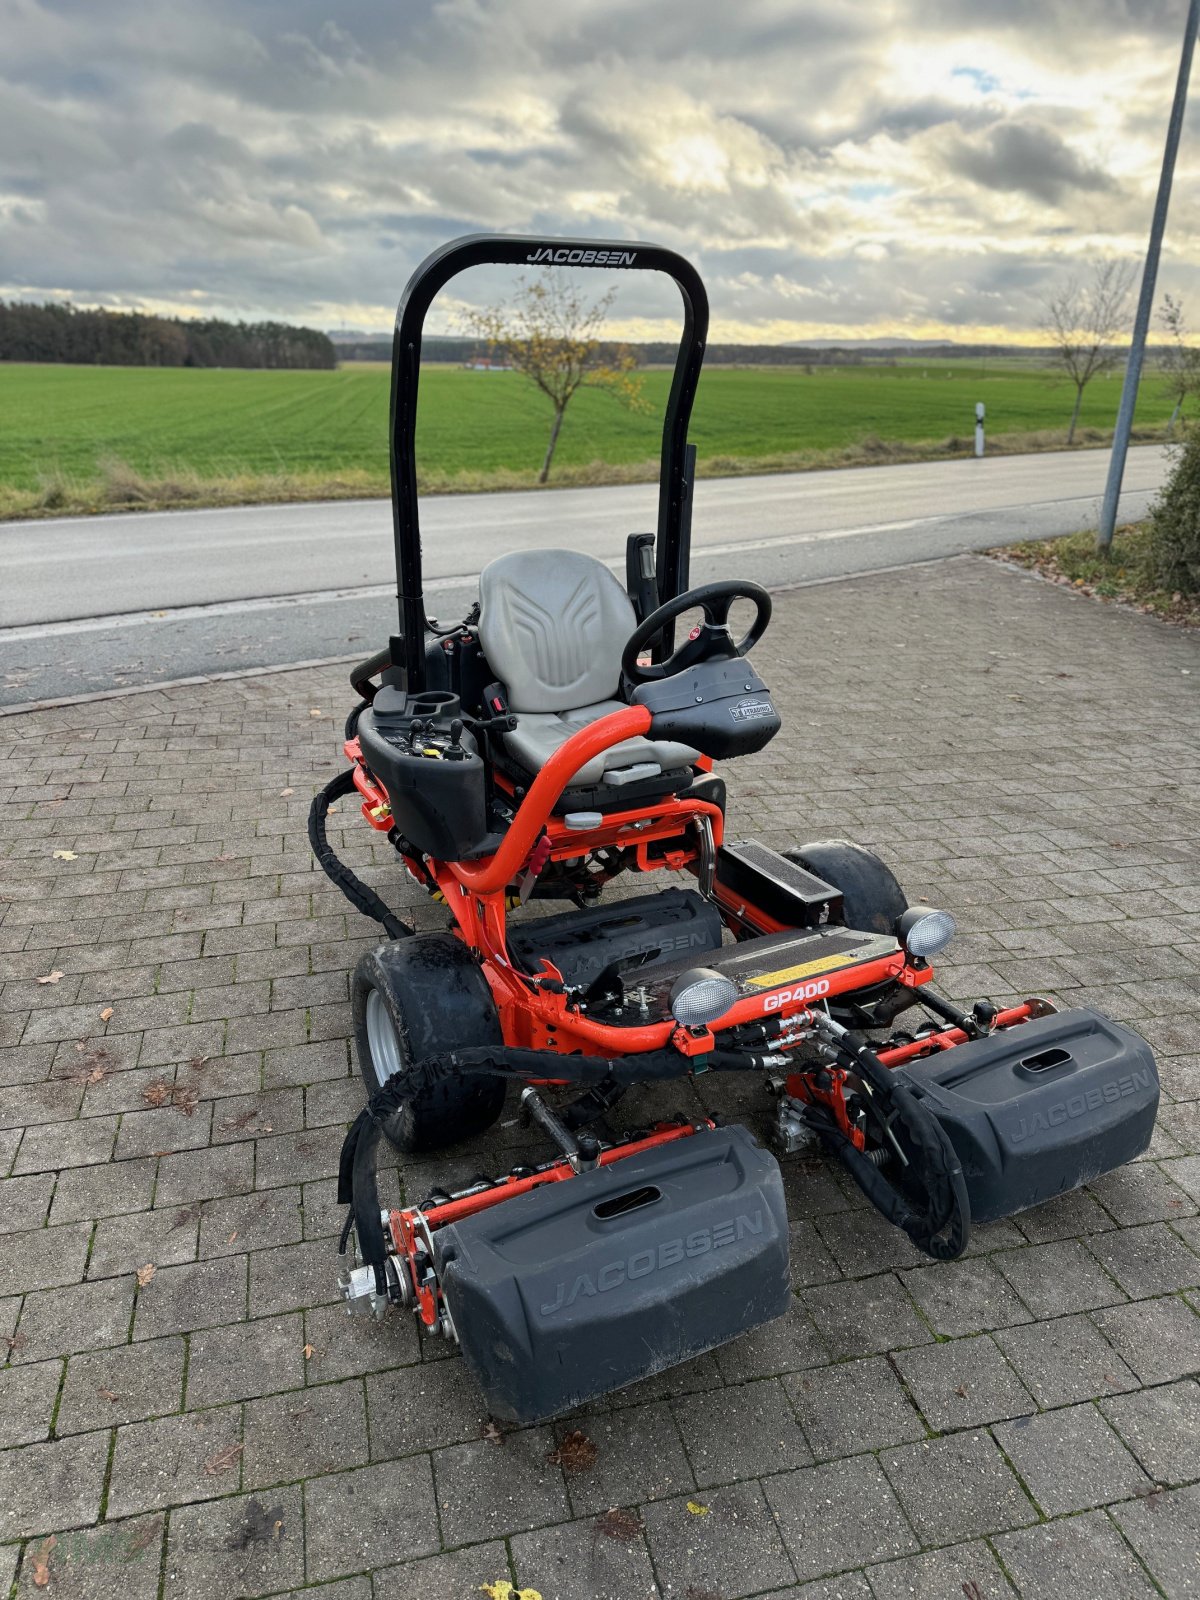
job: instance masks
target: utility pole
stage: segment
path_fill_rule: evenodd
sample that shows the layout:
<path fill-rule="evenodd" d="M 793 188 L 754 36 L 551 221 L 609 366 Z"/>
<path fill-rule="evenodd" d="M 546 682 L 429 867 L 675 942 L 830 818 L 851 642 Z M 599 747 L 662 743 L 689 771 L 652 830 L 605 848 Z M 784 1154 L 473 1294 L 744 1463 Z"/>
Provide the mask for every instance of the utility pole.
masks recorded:
<path fill-rule="evenodd" d="M 1158 265 L 1185 109 L 1195 41 L 1200 20 L 1200 0 L 1189 0 L 1187 21 L 1173 105 L 1168 126 L 1164 155 L 1128 360 L 1116 424 L 1096 546 L 1098 551 L 1107 552 L 1112 544 L 1127 453 L 1153 303 Z"/>

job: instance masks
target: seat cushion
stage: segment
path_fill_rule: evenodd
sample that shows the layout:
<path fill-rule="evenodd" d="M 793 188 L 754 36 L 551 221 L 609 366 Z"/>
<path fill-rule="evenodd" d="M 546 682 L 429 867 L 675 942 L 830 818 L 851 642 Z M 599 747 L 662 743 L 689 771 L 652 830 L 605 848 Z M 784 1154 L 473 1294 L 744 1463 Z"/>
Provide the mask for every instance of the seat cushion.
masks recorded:
<path fill-rule="evenodd" d="M 588 705 L 613 695 L 619 686 L 621 653 L 638 623 L 631 600 L 611 570 L 594 557 L 567 550 L 553 549 L 510 553 L 491 561 L 480 575 L 479 639 L 491 669 L 505 686 L 513 712 L 556 712 Z"/>
<path fill-rule="evenodd" d="M 516 729 L 504 735 L 505 749 L 526 769 L 536 774 L 565 741 L 585 726 L 615 711 L 627 709 L 624 703 L 616 700 L 605 700 L 582 708 L 546 713 L 518 713 Z M 663 772 L 687 766 L 698 758 L 699 752 L 686 745 L 670 741 L 654 741 L 639 736 L 624 741 L 584 763 L 570 780 L 570 786 L 585 786 L 601 782 L 617 783 L 655 775 L 650 768 Z"/>

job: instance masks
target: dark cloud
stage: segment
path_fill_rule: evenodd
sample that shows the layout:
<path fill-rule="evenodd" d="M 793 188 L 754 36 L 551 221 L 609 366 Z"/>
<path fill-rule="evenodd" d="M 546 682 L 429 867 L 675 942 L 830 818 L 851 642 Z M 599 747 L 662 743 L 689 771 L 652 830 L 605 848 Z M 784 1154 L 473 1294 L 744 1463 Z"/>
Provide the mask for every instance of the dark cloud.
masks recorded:
<path fill-rule="evenodd" d="M 1098 166 L 1084 159 L 1053 130 L 1034 122 L 1002 122 L 971 137 L 956 136 L 946 145 L 943 158 L 948 169 L 986 188 L 1025 194 L 1052 205 L 1073 189 L 1091 192 L 1113 190 L 1116 186 L 1112 177 Z"/>

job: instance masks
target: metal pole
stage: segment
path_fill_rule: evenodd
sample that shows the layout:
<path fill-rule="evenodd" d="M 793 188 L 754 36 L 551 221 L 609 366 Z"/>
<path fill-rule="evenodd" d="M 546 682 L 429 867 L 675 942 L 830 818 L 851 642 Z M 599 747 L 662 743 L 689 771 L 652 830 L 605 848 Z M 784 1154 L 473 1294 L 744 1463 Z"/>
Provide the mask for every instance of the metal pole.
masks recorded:
<path fill-rule="evenodd" d="M 983 402 L 977 402 L 975 409 L 976 418 L 975 433 L 975 458 L 982 458 L 985 450 L 985 433 L 984 429 L 985 413 L 985 406 Z"/>
<path fill-rule="evenodd" d="M 1168 127 L 1162 167 L 1129 354 L 1116 424 L 1096 547 L 1102 553 L 1111 547 L 1116 521 L 1125 464 L 1154 297 L 1157 271 L 1170 197 L 1174 169 L 1184 116 L 1194 48 L 1200 17 L 1200 0 L 1190 0 L 1175 95 Z"/>

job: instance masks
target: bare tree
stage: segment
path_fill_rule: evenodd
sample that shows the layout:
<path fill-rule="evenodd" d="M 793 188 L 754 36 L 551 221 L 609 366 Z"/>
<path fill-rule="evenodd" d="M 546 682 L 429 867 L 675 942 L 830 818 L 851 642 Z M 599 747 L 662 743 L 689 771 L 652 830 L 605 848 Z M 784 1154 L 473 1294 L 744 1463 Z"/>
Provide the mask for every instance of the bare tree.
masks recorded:
<path fill-rule="evenodd" d="M 616 293 L 614 288 L 590 303 L 563 274 L 551 271 L 535 280 L 520 279 L 516 294 L 508 304 L 466 314 L 465 325 L 536 385 L 553 405 L 553 421 L 537 483 L 546 484 L 567 407 L 581 386 L 607 389 L 622 404 L 632 410 L 645 410 L 641 380 L 633 375 L 635 356 L 621 346 L 606 356 L 598 334 Z"/>
<path fill-rule="evenodd" d="M 1046 300 L 1042 326 L 1052 344 L 1054 361 L 1076 387 L 1075 401 L 1066 443 L 1073 442 L 1086 385 L 1098 374 L 1112 369 L 1119 361 L 1119 352 L 1112 347 L 1113 341 L 1125 328 L 1128 300 L 1136 272 L 1135 263 L 1099 259 L 1086 277 L 1070 279 L 1060 292 Z"/>
<path fill-rule="evenodd" d="M 1188 331 L 1181 302 L 1166 294 L 1159 312 L 1159 319 L 1169 340 L 1160 358 L 1160 362 L 1168 393 L 1175 403 L 1167 425 L 1168 437 L 1173 433 L 1174 426 L 1190 396 L 1200 392 L 1200 349 L 1188 342 Z"/>

